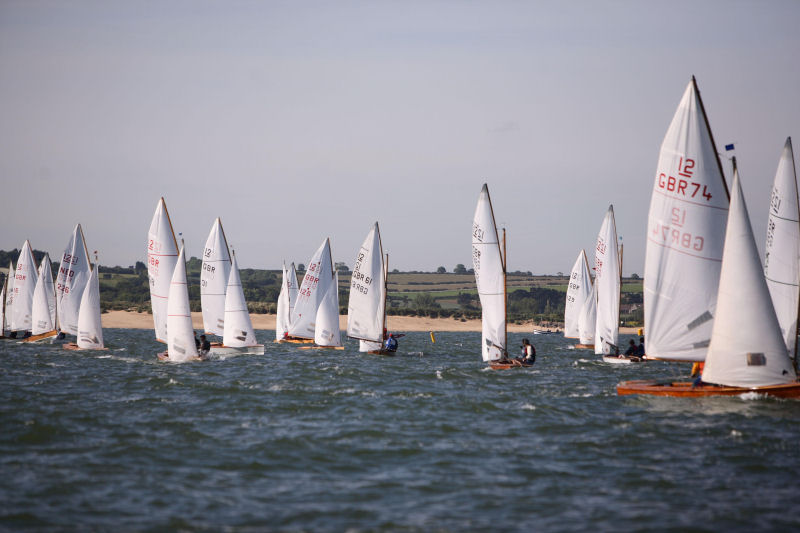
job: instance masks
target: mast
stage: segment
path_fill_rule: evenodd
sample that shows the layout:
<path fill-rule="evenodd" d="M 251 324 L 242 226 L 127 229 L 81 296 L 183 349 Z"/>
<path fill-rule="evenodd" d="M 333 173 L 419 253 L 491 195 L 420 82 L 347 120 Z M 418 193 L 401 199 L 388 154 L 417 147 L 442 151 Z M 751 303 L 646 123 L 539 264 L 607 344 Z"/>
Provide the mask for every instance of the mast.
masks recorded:
<path fill-rule="evenodd" d="M 503 227 L 503 252 L 502 256 L 503 276 L 504 307 L 505 316 L 504 325 L 505 344 L 504 345 L 505 356 L 507 357 L 508 352 L 507 329 L 507 314 L 508 316 L 507 307 L 507 271 L 506 248 L 506 229 Z"/>
<path fill-rule="evenodd" d="M 710 139 L 720 175 L 722 178 L 723 186 L 729 201 L 730 199 L 730 193 L 728 189 L 719 155 L 710 126 L 699 89 L 697 85 L 695 76 L 693 74 L 692 79 L 692 83 L 697 96 L 698 101 L 700 105 L 700 110 L 703 116 L 707 131 Z M 735 156 L 734 158 L 734 169 L 735 167 Z"/>
<path fill-rule="evenodd" d="M 386 305 L 388 297 L 388 269 L 389 253 L 385 254 L 384 275 L 384 296 L 383 319 L 383 326 L 381 334 L 382 339 L 386 330 L 387 323 L 386 310 Z M 381 252 L 382 250 L 382 244 L 381 246 Z"/>

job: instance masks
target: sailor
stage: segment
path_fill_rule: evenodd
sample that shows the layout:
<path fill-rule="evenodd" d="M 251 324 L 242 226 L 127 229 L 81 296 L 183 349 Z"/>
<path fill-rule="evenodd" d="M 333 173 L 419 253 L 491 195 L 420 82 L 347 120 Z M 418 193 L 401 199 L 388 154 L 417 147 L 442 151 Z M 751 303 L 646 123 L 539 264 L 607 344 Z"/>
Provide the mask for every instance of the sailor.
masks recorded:
<path fill-rule="evenodd" d="M 390 333 L 388 337 L 385 342 L 384 349 L 389 352 L 396 352 L 398 347 L 398 343 L 394 335 Z"/>
<path fill-rule="evenodd" d="M 197 334 L 194 330 L 193 332 L 194 336 L 194 340 L 196 348 L 199 352 L 200 348 L 200 340 L 198 340 Z"/>
<path fill-rule="evenodd" d="M 646 354 L 645 349 L 644 338 L 642 335 L 639 340 L 639 345 L 637 346 L 636 355 L 640 357 L 642 357 Z"/>
<path fill-rule="evenodd" d="M 636 343 L 634 339 L 630 339 L 629 342 L 629 346 L 626 351 L 624 355 L 627 356 L 633 356 L 637 355 L 637 349 Z"/>
<path fill-rule="evenodd" d="M 536 351 L 534 346 L 530 343 L 529 339 L 525 338 L 522 341 L 520 361 L 525 364 L 529 364 L 531 365 L 535 363 L 536 355 Z"/>
<path fill-rule="evenodd" d="M 201 357 L 206 356 L 210 351 L 211 345 L 204 334 L 200 336 L 199 347 L 198 352 Z"/>

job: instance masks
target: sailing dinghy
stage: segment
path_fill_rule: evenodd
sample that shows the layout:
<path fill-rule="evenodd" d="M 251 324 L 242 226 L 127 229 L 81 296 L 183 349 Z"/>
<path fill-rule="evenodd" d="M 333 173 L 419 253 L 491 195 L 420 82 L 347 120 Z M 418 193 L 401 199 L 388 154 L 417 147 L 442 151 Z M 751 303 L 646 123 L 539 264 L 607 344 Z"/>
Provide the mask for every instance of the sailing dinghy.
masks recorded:
<path fill-rule="evenodd" d="M 344 350 L 341 340 L 341 335 L 339 327 L 338 273 L 334 273 L 334 278 L 333 283 L 329 285 L 321 301 L 316 315 L 314 345 L 300 347 L 301 350 L 314 349 L 329 349 Z"/>
<path fill-rule="evenodd" d="M 58 333 L 56 326 L 56 297 L 49 254 L 45 253 L 40 264 L 36 285 L 34 290 L 31 319 L 31 336 L 25 339 L 24 342 L 35 342 L 54 338 Z"/>
<path fill-rule="evenodd" d="M 157 204 L 148 233 L 147 256 L 147 262 L 151 299 L 151 303 L 156 339 L 162 342 L 168 342 L 167 331 L 168 318 L 167 316 L 168 296 L 171 289 L 171 280 L 175 271 L 178 253 L 177 243 L 163 196 Z"/>
<path fill-rule="evenodd" d="M 32 328 L 32 319 L 33 297 L 38 276 L 37 268 L 30 244 L 27 239 L 20 252 L 14 277 L 14 292 L 11 316 L 11 330 L 15 332 L 23 332 L 23 334 L 30 332 Z"/>
<path fill-rule="evenodd" d="M 181 246 L 170 281 L 169 290 L 167 294 L 167 306 L 165 310 L 167 315 L 167 322 L 166 327 L 168 348 L 166 352 L 158 353 L 159 360 L 179 363 L 200 359 L 196 346 L 189 302 L 188 287 L 186 272 L 184 245 Z"/>
<path fill-rule="evenodd" d="M 84 234 L 81 225 L 77 223 L 62 256 L 56 280 L 56 305 L 59 331 L 64 335 L 58 336 L 72 335 L 77 337 L 79 329 L 78 324 L 82 295 L 90 276 L 91 266 Z"/>
<path fill-rule="evenodd" d="M 798 192 L 791 138 L 787 138 L 781 156 L 775 178 L 771 198 L 767 231 L 764 272 L 769 290 L 781 328 L 788 354 L 796 363 L 798 310 L 800 279 L 800 210 L 798 206 Z"/>
<path fill-rule="evenodd" d="M 620 383 L 617 388 L 619 395 L 642 394 L 665 396 L 692 396 L 737 395 L 745 393 L 755 393 L 785 398 L 800 398 L 800 384 L 787 352 L 785 343 L 763 271 L 734 159 L 734 175 L 722 261 L 715 319 L 701 382 L 660 383 L 655 381 L 633 381 Z"/>
<path fill-rule="evenodd" d="M 717 306 L 717 293 L 728 209 L 729 194 L 700 94 L 693 76 L 686 89 L 662 143 L 650 203 L 644 274 L 645 333 L 647 358 L 687 362 L 702 362 L 706 356 Z"/>
<path fill-rule="evenodd" d="M 216 218 L 212 226 L 203 251 L 203 255 L 200 279 L 200 290 L 201 306 L 205 335 L 224 336 L 224 322 L 226 310 L 226 293 L 231 270 L 231 259 L 228 245 L 220 218 Z"/>
<path fill-rule="evenodd" d="M 280 342 L 287 338 L 294 306 L 297 299 L 298 287 L 295 265 L 292 262 L 288 270 L 284 261 L 282 273 L 282 284 L 280 293 L 278 298 L 276 316 L 276 337 L 275 342 Z"/>
<path fill-rule="evenodd" d="M 386 327 L 387 269 L 388 256 L 384 259 L 378 222 L 375 222 L 361 246 L 357 255 L 352 273 L 348 309 L 347 336 L 359 340 L 359 352 L 383 355 L 391 355 L 395 353 L 384 349 L 384 334 Z"/>
<path fill-rule="evenodd" d="M 309 343 L 314 341 L 315 335 L 315 320 L 320 304 L 328 289 L 333 283 L 333 265 L 331 257 L 330 240 L 326 238 L 309 262 L 292 314 L 291 323 L 288 334 L 284 341 L 291 342 Z"/>
<path fill-rule="evenodd" d="M 483 184 L 473 219 L 472 236 L 472 256 L 477 288 L 482 308 L 482 358 L 493 369 L 504 369 L 530 365 L 515 359 L 509 359 L 507 349 L 506 284 L 506 264 L 504 255 L 501 250 L 492 206 L 487 184 Z M 505 248 L 505 230 L 503 242 Z"/>
<path fill-rule="evenodd" d="M 592 296 L 592 281 L 588 266 L 588 261 L 584 250 L 581 250 L 572 268 L 570 275 L 570 279 L 566 296 L 566 301 L 564 315 L 564 338 L 580 338 L 580 317 L 585 301 Z"/>
<path fill-rule="evenodd" d="M 71 350 L 108 350 L 104 347 L 101 314 L 99 287 L 99 266 L 96 262 L 91 270 L 82 295 L 79 309 L 77 343 L 70 343 L 63 345 L 64 349 Z"/>
<path fill-rule="evenodd" d="M 243 291 L 238 265 L 235 254 L 233 254 L 225 296 L 225 309 L 223 341 L 221 346 L 212 345 L 210 353 L 220 356 L 250 354 L 263 355 L 265 350 L 263 344 L 258 344 L 249 314 Z"/>

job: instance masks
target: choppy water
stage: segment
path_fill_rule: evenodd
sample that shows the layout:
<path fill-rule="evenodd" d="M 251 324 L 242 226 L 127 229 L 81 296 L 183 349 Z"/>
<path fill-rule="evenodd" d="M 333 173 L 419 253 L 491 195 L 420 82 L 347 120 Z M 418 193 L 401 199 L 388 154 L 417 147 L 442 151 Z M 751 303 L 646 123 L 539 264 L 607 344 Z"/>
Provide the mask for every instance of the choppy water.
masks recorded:
<path fill-rule="evenodd" d="M 798 528 L 800 402 L 756 398 L 682 399 L 615 396 L 619 380 L 687 375 L 688 366 L 663 363 L 624 366 L 602 364 L 589 352 L 568 349 L 569 342 L 555 335 L 531 336 L 539 353 L 535 368 L 489 372 L 479 360 L 480 333 L 440 333 L 434 346 L 426 333 L 411 333 L 400 342 L 403 355 L 391 358 L 359 354 L 351 341 L 346 351 L 304 351 L 271 343 L 272 331 L 257 332 L 268 348 L 265 355 L 179 365 L 156 362 L 155 353 L 162 348 L 147 330 L 106 330 L 106 353 L 67 352 L 57 347 L 0 343 L 0 528 L 103 530 L 361 531 L 702 530 L 785 530 Z M 523 335 L 515 334 L 509 340 L 516 346 Z"/>

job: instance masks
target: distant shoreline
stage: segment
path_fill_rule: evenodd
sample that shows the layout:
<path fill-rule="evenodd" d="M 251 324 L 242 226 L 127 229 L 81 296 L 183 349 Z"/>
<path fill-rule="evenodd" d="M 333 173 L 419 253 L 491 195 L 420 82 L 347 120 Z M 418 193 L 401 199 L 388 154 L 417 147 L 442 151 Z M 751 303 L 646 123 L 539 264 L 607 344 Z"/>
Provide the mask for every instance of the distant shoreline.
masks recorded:
<path fill-rule="evenodd" d="M 460 319 L 401 316 L 387 316 L 387 327 L 389 331 L 407 332 L 426 331 L 481 332 L 481 321 L 477 319 L 468 319 L 464 321 Z M 121 311 L 115 310 L 102 314 L 102 324 L 104 328 L 143 329 L 153 329 L 153 319 L 151 313 L 141 313 L 130 311 Z M 258 330 L 266 330 L 275 329 L 275 314 L 250 314 L 254 328 Z M 535 326 L 529 321 L 523 324 L 508 324 L 508 331 L 514 333 L 533 333 L 534 329 L 538 330 L 563 331 L 559 328 L 546 328 Z M 192 318 L 194 329 L 202 330 L 202 315 L 198 312 L 192 312 Z M 637 328 L 620 328 L 620 334 L 637 334 Z M 347 316 L 343 314 L 340 318 L 340 328 L 345 331 L 347 324 Z"/>

